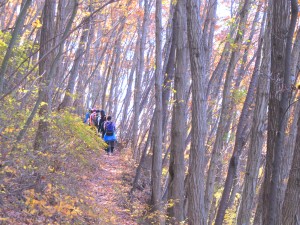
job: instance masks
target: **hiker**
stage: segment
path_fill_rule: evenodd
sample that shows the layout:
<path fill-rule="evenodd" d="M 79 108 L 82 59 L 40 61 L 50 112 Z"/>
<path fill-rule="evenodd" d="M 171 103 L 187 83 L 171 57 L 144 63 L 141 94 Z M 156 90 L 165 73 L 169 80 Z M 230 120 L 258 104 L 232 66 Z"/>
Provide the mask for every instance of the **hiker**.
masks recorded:
<path fill-rule="evenodd" d="M 96 115 L 93 119 L 94 121 L 94 125 L 96 126 L 97 132 L 99 128 L 100 115 L 100 111 L 98 108 L 96 111 Z"/>
<path fill-rule="evenodd" d="M 104 110 L 100 110 L 100 120 L 98 117 L 98 131 L 99 135 L 101 132 L 101 137 L 104 138 L 105 131 L 104 128 L 104 124 L 106 120 L 106 115 Z"/>
<path fill-rule="evenodd" d="M 107 120 L 104 124 L 104 128 L 105 132 L 104 136 L 104 140 L 108 145 L 108 149 L 107 147 L 106 151 L 110 156 L 113 152 L 114 148 L 114 144 L 116 140 L 116 131 L 115 124 L 111 121 L 112 117 L 108 115 Z"/>
<path fill-rule="evenodd" d="M 95 123 L 96 113 L 96 109 L 92 109 L 92 112 L 89 119 L 89 125 L 94 126 L 92 125 L 97 125 Z"/>
<path fill-rule="evenodd" d="M 90 107 L 85 115 L 84 123 L 85 123 L 89 124 L 89 119 L 92 112 L 92 110 Z"/>

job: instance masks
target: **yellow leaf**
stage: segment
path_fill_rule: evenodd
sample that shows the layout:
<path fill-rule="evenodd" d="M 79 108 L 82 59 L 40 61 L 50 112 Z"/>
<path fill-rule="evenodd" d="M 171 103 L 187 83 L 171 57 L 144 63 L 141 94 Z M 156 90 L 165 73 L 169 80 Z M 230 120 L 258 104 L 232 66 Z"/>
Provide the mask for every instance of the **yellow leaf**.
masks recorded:
<path fill-rule="evenodd" d="M 48 166 L 48 170 L 53 173 L 55 171 L 54 167 L 50 166 Z"/>
<path fill-rule="evenodd" d="M 42 24 L 39 19 L 36 19 L 32 24 L 34 28 L 38 28 L 42 27 Z"/>
<path fill-rule="evenodd" d="M 48 182 L 47 187 L 50 191 L 52 189 L 52 185 L 53 184 L 49 183 Z"/>
<path fill-rule="evenodd" d="M 83 12 L 83 16 L 88 17 L 92 14 L 89 12 Z"/>
<path fill-rule="evenodd" d="M 48 105 L 48 103 L 46 102 L 41 102 L 40 106 L 41 104 L 41 106 Z"/>
<path fill-rule="evenodd" d="M 32 209 L 32 211 L 31 209 L 29 213 L 32 214 L 34 214 L 38 211 L 36 209 Z"/>

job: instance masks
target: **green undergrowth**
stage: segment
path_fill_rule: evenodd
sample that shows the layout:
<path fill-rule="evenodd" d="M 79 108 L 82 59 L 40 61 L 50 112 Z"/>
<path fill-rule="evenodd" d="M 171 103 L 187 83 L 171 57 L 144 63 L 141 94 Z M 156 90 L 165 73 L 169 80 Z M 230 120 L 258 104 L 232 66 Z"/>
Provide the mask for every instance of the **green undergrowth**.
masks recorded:
<path fill-rule="evenodd" d="M 17 109 L 21 104 L 9 97 L 5 102 L 1 103 L 6 106 L 0 109 L 0 121 L 1 125 L 0 136 L 0 224 L 100 224 L 106 220 L 105 214 L 98 212 L 102 210 L 94 204 L 92 198 L 92 193 L 88 193 L 89 178 L 95 173 L 99 166 L 97 159 L 103 152 L 105 144 L 97 134 L 95 128 L 88 126 L 82 122 L 80 117 L 67 111 L 61 112 L 54 112 L 47 118 L 48 126 L 47 144 L 45 148 L 38 150 L 34 150 L 33 145 L 38 125 L 39 117 L 35 117 L 24 138 L 18 145 L 17 150 L 12 150 L 17 135 L 22 128 L 31 110 L 29 107 L 20 113 Z"/>
<path fill-rule="evenodd" d="M 87 125 L 83 123 L 81 118 L 73 114 L 68 112 L 63 112 L 65 113 L 59 114 L 54 116 L 55 120 L 55 127 L 59 128 L 59 131 L 64 135 L 72 139 L 76 139 L 81 142 L 79 149 L 81 149 L 81 147 L 86 147 L 92 150 L 97 150 L 105 147 L 105 143 L 99 137 L 96 132 L 95 128 Z"/>

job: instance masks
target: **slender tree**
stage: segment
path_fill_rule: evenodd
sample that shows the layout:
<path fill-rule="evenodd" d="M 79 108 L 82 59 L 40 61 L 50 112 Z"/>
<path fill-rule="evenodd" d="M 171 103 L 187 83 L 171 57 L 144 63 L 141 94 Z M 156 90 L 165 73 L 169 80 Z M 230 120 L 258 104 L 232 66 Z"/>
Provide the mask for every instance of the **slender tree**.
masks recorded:
<path fill-rule="evenodd" d="M 231 92 L 232 80 L 234 75 L 234 71 L 239 58 L 242 43 L 245 32 L 246 24 L 249 12 L 249 9 L 251 1 L 250 0 L 246 0 L 241 2 L 242 6 L 240 13 L 240 19 L 235 39 L 234 40 L 235 47 L 232 51 L 230 56 L 229 63 L 227 68 L 225 81 L 223 90 L 222 103 L 220 118 L 218 125 L 216 136 L 211 155 L 209 168 L 207 177 L 205 194 L 205 198 L 206 204 L 210 204 L 212 200 L 213 193 L 215 181 L 216 166 L 223 147 L 224 137 L 229 131 L 231 121 L 230 116 L 232 111 L 230 105 L 231 107 Z"/>
<path fill-rule="evenodd" d="M 176 66 L 175 73 L 174 88 L 176 91 L 174 95 L 174 102 L 172 119 L 170 153 L 169 176 L 169 182 L 168 201 L 174 204 L 168 209 L 168 214 L 170 218 L 170 224 L 178 224 L 184 220 L 184 184 L 185 164 L 184 160 L 185 140 L 187 136 L 186 119 L 186 101 L 185 101 L 187 94 L 187 72 L 188 68 L 187 55 L 187 27 L 186 4 L 186 0 L 177 2 L 175 14 L 176 18 L 175 20 L 173 33 L 177 35 L 176 42 Z"/>
<path fill-rule="evenodd" d="M 297 134 L 296 141 L 293 158 L 292 166 L 290 171 L 288 183 L 285 195 L 282 211 L 282 224 L 299 224 L 300 218 L 300 207 L 299 203 L 300 199 L 300 182 L 299 184 L 300 176 L 300 169 L 299 171 L 300 165 L 300 115 L 299 117 L 297 127 Z M 292 4 L 298 4 L 294 2 L 293 2 Z"/>
<path fill-rule="evenodd" d="M 75 89 L 76 81 L 78 74 L 80 63 L 82 62 L 83 56 L 85 52 L 89 35 L 88 35 L 91 29 L 91 21 L 92 21 L 90 16 L 87 16 L 87 17 L 82 20 L 84 20 L 83 29 L 79 42 L 79 45 L 76 51 L 74 60 L 70 73 L 67 86 L 64 97 L 61 103 L 58 108 L 59 110 L 64 109 L 67 107 L 70 107 L 73 103 L 73 97 Z"/>
<path fill-rule="evenodd" d="M 248 154 L 246 171 L 244 181 L 244 185 L 242 194 L 242 198 L 238 213 L 237 224 L 250 224 L 251 212 L 252 212 L 256 191 L 258 175 L 259 168 L 261 164 L 261 156 L 264 139 L 263 136 L 265 128 L 265 124 L 267 108 L 267 103 L 269 91 L 270 62 L 271 60 L 270 56 L 271 46 L 271 10 L 268 10 L 267 21 L 267 26 L 263 42 L 263 57 L 261 65 L 260 74 L 258 85 L 254 112 L 253 125 L 252 125 L 249 149 Z M 270 0 L 268 5 L 270 7 Z"/>
<path fill-rule="evenodd" d="M 229 164 L 227 175 L 225 182 L 224 188 L 220 202 L 216 220 L 216 224 L 220 221 L 222 222 L 227 208 L 229 205 L 229 201 L 230 193 L 234 193 L 233 188 L 234 179 L 238 179 L 237 175 L 240 158 L 242 151 L 243 147 L 245 146 L 246 142 L 247 135 L 246 134 L 247 118 L 249 118 L 250 109 L 254 96 L 254 94 L 259 76 L 259 69 L 261 58 L 262 38 L 259 39 L 256 61 L 253 74 L 251 79 L 246 97 L 237 126 L 235 142 L 233 152 Z M 263 20 L 260 33 L 261 37 L 263 36 L 264 28 L 264 22 Z"/>
<path fill-rule="evenodd" d="M 153 206 L 153 210 L 159 212 L 161 208 L 161 184 L 162 162 L 162 102 L 162 86 L 163 82 L 162 75 L 162 0 L 156 0 L 155 21 L 155 38 L 156 42 L 155 57 L 155 66 L 156 64 L 155 73 L 155 114 L 156 116 L 154 120 L 153 150 L 152 169 L 152 192 L 151 201 Z"/>
<path fill-rule="evenodd" d="M 272 77 L 270 93 L 270 106 L 269 123 L 272 111 L 274 117 L 271 119 L 275 121 L 274 127 L 269 127 L 270 136 L 269 141 L 273 140 L 273 144 L 268 143 L 268 152 L 273 150 L 272 173 L 270 185 L 270 193 L 268 198 L 269 204 L 267 210 L 267 218 L 266 222 L 271 225 L 275 225 L 279 214 L 280 199 L 278 199 L 279 193 L 278 189 L 280 169 L 282 164 L 282 158 L 284 143 L 285 132 L 287 121 L 286 113 L 289 108 L 289 102 L 291 91 L 291 76 L 290 72 L 291 66 L 291 53 L 293 36 L 297 19 L 298 9 L 297 1 L 291 1 L 292 3 L 291 19 L 289 22 L 289 1 L 275 1 L 273 7 L 273 26 L 272 33 L 274 34 L 272 37 L 272 54 L 271 65 Z M 274 81 L 280 79 L 283 81 L 274 83 Z M 278 91 L 280 91 L 279 97 L 278 95 Z"/>
<path fill-rule="evenodd" d="M 146 40 L 148 27 L 149 21 L 148 23 L 150 11 L 150 2 L 149 0 L 145 0 L 144 3 L 144 14 L 142 26 L 140 31 L 139 26 L 138 27 L 139 31 L 138 36 L 139 52 L 138 56 L 138 60 L 136 74 L 134 88 L 134 101 L 133 105 L 134 109 L 133 120 L 132 144 L 132 148 L 134 152 L 134 158 L 136 158 L 137 152 L 136 150 L 138 138 L 138 127 L 140 112 L 139 114 L 140 109 L 141 93 L 141 84 L 142 78 L 144 71 L 144 56 Z M 140 6 L 141 4 L 142 0 L 141 2 L 140 0 Z"/>
<path fill-rule="evenodd" d="M 205 164 L 204 160 L 206 132 L 206 109 L 207 105 L 206 98 L 205 68 L 203 66 L 205 62 L 204 47 L 202 36 L 202 32 L 200 28 L 202 24 L 200 16 L 200 11 L 201 1 L 197 0 L 187 0 L 187 25 L 190 61 L 192 78 L 192 133 L 191 146 L 189 160 L 189 166 L 187 194 L 188 200 L 188 215 L 189 224 L 194 225 L 201 225 L 205 224 L 206 220 L 204 205 L 204 170 Z"/>
<path fill-rule="evenodd" d="M 0 95 L 4 94 L 3 93 L 4 84 L 5 78 L 5 74 L 8 66 L 9 60 L 11 56 L 13 49 L 18 39 L 18 36 L 20 33 L 24 24 L 25 18 L 28 10 L 32 2 L 32 0 L 26 0 L 25 4 L 23 4 L 23 5 L 16 21 L 14 29 L 12 33 L 12 37 L 10 41 L 3 60 L 0 69 Z"/>
<path fill-rule="evenodd" d="M 170 9 L 170 17 L 168 26 L 170 29 L 169 36 L 169 40 L 166 44 L 166 51 L 167 51 L 164 62 L 163 71 L 164 82 L 163 87 L 162 97 L 163 107 L 162 111 L 163 117 L 163 140 L 165 143 L 165 140 L 168 135 L 167 129 L 168 121 L 168 114 L 169 116 L 168 110 L 170 105 L 170 101 L 175 70 L 175 62 L 176 38 L 177 38 L 175 33 L 174 33 L 175 13 L 175 9 L 174 2 L 171 2 Z"/>
<path fill-rule="evenodd" d="M 54 52 L 45 60 L 41 61 L 39 68 L 39 73 L 42 78 L 39 91 L 42 96 L 42 101 L 44 104 L 40 107 L 39 112 L 40 119 L 34 144 L 34 149 L 37 150 L 41 148 L 45 148 L 47 145 L 47 138 L 49 135 L 48 131 L 49 123 L 47 120 L 48 116 L 48 112 L 50 111 L 49 105 L 51 97 L 50 95 L 49 88 L 50 83 L 53 77 L 50 77 L 48 73 L 51 69 L 51 66 L 57 66 L 55 65 L 51 65 L 53 60 Z M 46 0 L 43 11 L 43 20 L 42 18 L 43 25 L 41 30 L 40 45 L 40 52 L 39 57 L 41 58 L 53 47 L 55 38 L 54 40 L 55 32 L 54 34 L 55 11 L 55 7 L 56 1 L 50 0 Z"/>
<path fill-rule="evenodd" d="M 68 36 L 74 19 L 77 12 L 78 6 L 78 1 L 76 0 L 73 4 L 73 8 L 72 13 L 69 19 L 63 34 L 62 39 L 63 41 L 60 42 L 59 47 L 58 53 L 56 55 L 53 61 L 49 72 L 47 75 L 48 77 L 52 77 L 54 73 L 56 68 L 55 66 L 58 61 L 63 50 L 63 45 L 64 41 Z M 20 131 L 17 136 L 16 141 L 16 143 L 18 143 L 22 140 L 26 133 L 32 121 L 38 110 L 43 98 L 43 92 L 39 91 L 38 97 L 32 110 L 29 116 L 26 121 L 24 126 Z M 13 147 L 16 148 L 16 145 Z"/>

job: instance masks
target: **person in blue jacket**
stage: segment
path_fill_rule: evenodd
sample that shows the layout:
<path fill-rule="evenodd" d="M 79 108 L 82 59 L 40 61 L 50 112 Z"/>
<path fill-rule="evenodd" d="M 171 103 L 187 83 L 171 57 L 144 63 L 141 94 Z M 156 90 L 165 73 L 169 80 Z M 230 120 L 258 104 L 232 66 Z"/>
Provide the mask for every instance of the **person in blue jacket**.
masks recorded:
<path fill-rule="evenodd" d="M 92 109 L 89 109 L 85 115 L 84 123 L 89 123 L 89 119 L 92 111 Z"/>
<path fill-rule="evenodd" d="M 106 151 L 110 156 L 113 153 L 114 149 L 114 145 L 116 140 L 117 142 L 116 133 L 116 129 L 115 124 L 116 123 L 112 122 L 112 118 L 111 116 L 107 116 L 107 121 L 105 121 L 104 126 L 105 133 L 104 136 L 104 141 L 107 143 L 108 147 L 106 150 Z"/>

